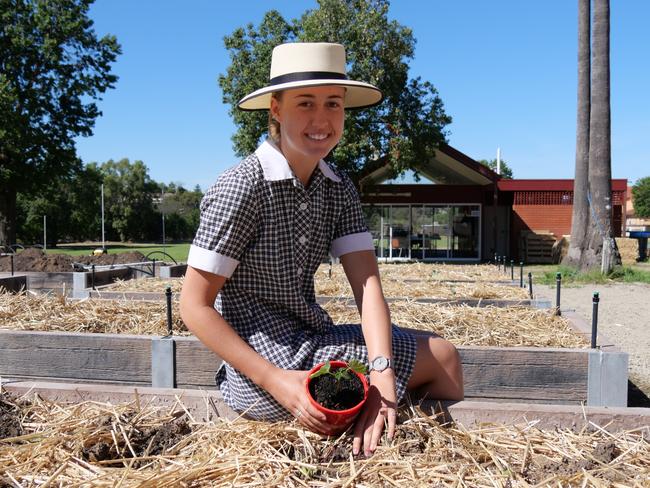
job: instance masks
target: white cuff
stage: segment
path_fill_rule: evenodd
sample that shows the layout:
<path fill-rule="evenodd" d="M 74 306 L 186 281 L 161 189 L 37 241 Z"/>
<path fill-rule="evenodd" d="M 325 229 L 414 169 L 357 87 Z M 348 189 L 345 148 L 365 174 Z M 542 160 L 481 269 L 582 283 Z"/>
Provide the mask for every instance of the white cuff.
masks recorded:
<path fill-rule="evenodd" d="M 187 264 L 195 268 L 225 277 L 230 278 L 238 265 L 239 261 L 229 257 L 210 250 L 205 249 L 194 245 L 191 245 L 187 261 Z"/>
<path fill-rule="evenodd" d="M 374 251 L 374 247 L 371 232 L 362 232 L 360 233 L 350 234 L 339 238 L 333 241 L 331 247 L 331 255 L 336 258 L 349 253 L 358 251 L 369 250 Z"/>

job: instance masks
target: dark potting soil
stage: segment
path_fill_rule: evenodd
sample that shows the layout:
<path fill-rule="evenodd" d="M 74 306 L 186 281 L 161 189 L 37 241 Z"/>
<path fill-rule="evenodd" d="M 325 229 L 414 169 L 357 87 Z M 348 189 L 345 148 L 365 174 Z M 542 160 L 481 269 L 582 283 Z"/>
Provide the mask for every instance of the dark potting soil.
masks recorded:
<path fill-rule="evenodd" d="M 0 393 L 0 439 L 16 437 L 23 435 L 23 430 L 19 415 L 20 413 L 17 407 L 9 396 L 2 393 Z"/>
<path fill-rule="evenodd" d="M 364 392 L 363 385 L 360 379 L 355 375 L 350 375 L 350 378 L 338 380 L 332 376 L 327 374 L 311 379 L 309 386 L 310 394 L 318 403 L 326 408 L 333 410 L 345 410 L 353 407 L 363 400 Z"/>
<path fill-rule="evenodd" d="M 133 251 L 122 253 L 103 254 L 96 256 L 70 255 L 59 253 L 46 254 L 42 250 L 35 248 L 29 248 L 20 252 L 13 256 L 14 264 L 14 271 L 18 272 L 22 271 L 43 272 L 73 272 L 73 263 L 104 265 L 111 265 L 142 262 L 147 261 L 146 257 L 140 251 Z M 0 259 L 0 271 L 6 272 L 11 270 L 11 260 L 10 256 L 2 256 Z"/>

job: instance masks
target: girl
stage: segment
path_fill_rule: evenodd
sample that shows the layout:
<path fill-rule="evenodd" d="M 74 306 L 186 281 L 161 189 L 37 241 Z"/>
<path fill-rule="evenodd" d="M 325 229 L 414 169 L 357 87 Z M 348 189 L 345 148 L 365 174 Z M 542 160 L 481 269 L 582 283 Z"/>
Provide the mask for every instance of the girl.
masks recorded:
<path fill-rule="evenodd" d="M 221 175 L 205 196 L 201 205 L 201 222 L 188 257 L 188 267 L 181 296 L 181 315 L 188 328 L 224 361 L 215 378 L 227 404 L 251 418 L 275 421 L 294 417 L 307 428 L 326 435 L 336 432 L 309 402 L 304 386 L 308 372 L 315 364 L 332 359 L 357 359 L 370 364 L 370 395 L 354 426 L 353 453 L 370 455 L 376 448 L 386 425 L 389 439 L 395 430 L 397 404 L 408 389 L 438 399 L 459 400 L 463 398 L 462 370 L 457 350 L 448 342 L 434 334 L 412 334 L 391 325 L 389 311 L 383 294 L 371 236 L 365 224 L 357 191 L 349 178 L 323 161 L 343 136 L 345 109 L 368 107 L 380 103 L 383 94 L 371 84 L 346 79 L 344 50 L 342 45 L 327 43 L 289 43 L 273 49 L 270 84 L 246 96 L 238 104 L 242 110 L 269 110 L 270 137 L 251 155 Z M 339 257 L 351 286 L 361 317 L 361 325 L 336 325 L 315 300 L 313 276 L 328 254 Z"/>

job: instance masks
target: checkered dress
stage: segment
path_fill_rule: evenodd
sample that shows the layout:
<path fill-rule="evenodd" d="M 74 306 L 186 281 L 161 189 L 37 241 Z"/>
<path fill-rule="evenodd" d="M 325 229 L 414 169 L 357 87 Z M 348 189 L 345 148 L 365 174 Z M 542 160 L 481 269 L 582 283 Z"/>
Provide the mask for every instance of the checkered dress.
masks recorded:
<path fill-rule="evenodd" d="M 241 337 L 262 356 L 283 369 L 309 370 L 317 363 L 331 359 L 349 360 L 356 358 L 368 364 L 367 351 L 359 324 L 334 325 L 328 314 L 316 303 L 313 277 L 319 265 L 330 253 L 336 257 L 353 251 L 374 249 L 362 212 L 357 191 L 350 180 L 321 161 L 307 188 L 292 173 L 286 160 L 275 146 L 267 141 L 253 154 L 221 175 L 205 195 L 201 205 L 201 222 L 188 257 L 188 265 L 228 277 L 214 305 Z M 225 362 L 216 374 L 216 381 L 226 402 L 234 409 L 256 419 L 279 420 L 290 418 L 290 414 L 266 392 Z M 416 343 L 413 336 L 393 326 L 393 352 L 398 398 L 402 398 L 415 361 Z"/>

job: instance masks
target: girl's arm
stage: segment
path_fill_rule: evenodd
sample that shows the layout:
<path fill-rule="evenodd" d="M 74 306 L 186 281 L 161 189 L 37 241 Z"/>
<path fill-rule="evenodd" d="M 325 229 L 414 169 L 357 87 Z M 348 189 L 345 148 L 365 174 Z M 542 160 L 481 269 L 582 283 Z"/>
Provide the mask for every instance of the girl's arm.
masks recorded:
<path fill-rule="evenodd" d="M 180 306 L 181 317 L 188 328 L 198 339 L 221 358 L 270 394 L 294 416 L 299 409 L 301 413 L 299 420 L 302 424 L 314 431 L 328 433 L 330 428 L 325 422 L 325 416 L 311 405 L 304 391 L 304 384 L 308 371 L 289 371 L 281 369 L 260 355 L 242 339 L 214 307 L 215 298 L 225 282 L 226 278 L 221 276 L 188 266 L 181 293 Z"/>
<path fill-rule="evenodd" d="M 392 359 L 392 333 L 389 309 L 383 295 L 376 258 L 373 251 L 359 251 L 343 255 L 341 259 L 346 275 L 350 283 L 361 318 L 362 329 L 370 361 L 380 355 Z M 368 402 L 356 423 L 354 432 L 353 453 L 357 455 L 363 442 L 364 451 L 368 456 L 376 449 L 387 421 L 389 439 L 393 436 L 395 430 L 397 401 L 394 370 L 390 368 L 382 372 L 372 371 L 369 376 L 371 385 Z"/>

